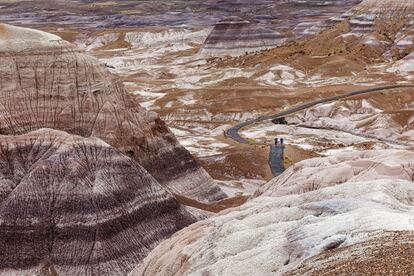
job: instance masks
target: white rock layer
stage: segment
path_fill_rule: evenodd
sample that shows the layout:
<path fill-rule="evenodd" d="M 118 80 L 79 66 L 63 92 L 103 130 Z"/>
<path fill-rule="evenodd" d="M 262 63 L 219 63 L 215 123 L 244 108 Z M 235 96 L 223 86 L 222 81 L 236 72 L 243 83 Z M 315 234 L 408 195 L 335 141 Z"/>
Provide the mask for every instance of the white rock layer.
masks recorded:
<path fill-rule="evenodd" d="M 363 242 L 386 231 L 414 230 L 414 212 L 413 153 L 409 151 L 386 151 L 382 152 L 370 152 L 365 154 L 343 155 L 333 158 L 318 158 L 299 163 L 300 170 L 294 169 L 269 184 L 277 188 L 286 186 L 299 187 L 306 177 L 319 176 L 319 190 L 307 192 L 303 189 L 297 188 L 298 194 L 278 196 L 278 190 L 269 192 L 235 209 L 225 211 L 217 216 L 190 226 L 177 233 L 171 238 L 158 246 L 131 275 L 278 275 L 296 268 L 306 259 L 335 248 L 348 246 Z M 349 176 L 351 171 L 355 171 L 354 177 Z"/>

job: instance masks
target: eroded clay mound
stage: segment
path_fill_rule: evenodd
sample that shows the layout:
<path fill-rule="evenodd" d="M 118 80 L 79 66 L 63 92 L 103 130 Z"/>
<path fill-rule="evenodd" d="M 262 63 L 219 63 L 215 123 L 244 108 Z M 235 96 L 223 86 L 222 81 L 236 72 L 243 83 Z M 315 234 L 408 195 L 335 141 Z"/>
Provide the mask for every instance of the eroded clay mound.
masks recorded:
<path fill-rule="evenodd" d="M 319 189 L 314 191 L 300 191 L 300 193 L 281 196 L 260 196 L 235 209 L 225 211 L 215 217 L 194 224 L 180 231 L 154 249 L 132 275 L 279 275 L 299 269 L 301 275 L 307 271 L 325 271 L 325 267 L 341 267 L 352 272 L 347 260 L 358 259 L 367 266 L 370 260 L 378 254 L 384 242 L 392 243 L 393 237 L 386 236 L 388 231 L 413 231 L 414 207 L 413 203 L 414 193 L 412 162 L 412 152 L 399 152 L 389 150 L 386 155 L 391 159 L 388 163 L 383 159 L 385 152 L 373 162 L 358 158 L 354 160 L 353 169 L 359 172 L 359 181 L 348 179 L 331 186 L 323 184 L 330 181 L 328 175 L 336 175 L 339 181 L 342 177 L 337 171 L 330 169 L 330 161 L 347 168 L 350 163 L 341 155 L 338 160 L 314 159 L 312 164 L 304 163 L 303 168 L 296 174 L 311 176 L 316 173 L 313 167 L 318 167 L 320 173 L 327 177 L 319 179 Z M 383 242 L 373 243 L 368 255 L 364 255 L 364 243 L 381 238 Z M 391 265 L 382 267 L 384 273 L 388 274 L 399 264 L 394 261 Z M 301 179 L 292 174 L 290 178 L 299 186 Z M 406 253 L 394 252 L 394 256 L 405 257 Z M 374 175 L 375 169 L 384 169 L 383 175 L 379 171 Z M 305 164 L 310 165 L 307 172 Z M 373 153 L 367 153 L 373 158 Z M 290 181 L 287 176 L 284 181 Z M 350 251 L 355 255 L 350 257 Z M 405 161 L 400 165 L 403 157 Z"/>
<path fill-rule="evenodd" d="M 198 200 L 211 201 L 226 197 L 208 175 L 196 162 L 186 149 L 182 147 L 157 114 L 144 110 L 133 96 L 126 93 L 123 87 L 99 60 L 84 54 L 70 43 L 63 41 L 59 37 L 42 32 L 0 24 L 0 31 L 0 133 L 13 135 L 26 133 L 40 128 L 51 128 L 86 137 L 97 137 L 139 162 L 144 168 L 162 184 L 177 193 L 192 197 Z"/>
<path fill-rule="evenodd" d="M 216 24 L 206 40 L 201 51 L 203 55 L 211 56 L 222 55 L 239 56 L 249 52 L 253 52 L 276 47 L 277 45 L 281 45 L 286 39 L 282 34 L 277 31 L 273 30 L 268 27 L 257 23 L 255 24 L 241 18 L 234 16 L 224 19 Z"/>
<path fill-rule="evenodd" d="M 86 138 L 48 129 L 41 129 L 24 135 L 14 136 L 0 136 L 0 248 L 0 275 L 33 275 L 42 270 L 50 271 L 50 275 L 126 275 L 160 241 L 168 237 L 178 230 L 194 222 L 194 217 L 184 210 L 170 193 L 165 190 L 152 176 L 137 163 L 99 139 L 93 138 Z"/>
<path fill-rule="evenodd" d="M 144 264 L 132 275 L 280 275 L 297 267 L 306 259 L 336 248 L 349 246 L 366 241 L 370 235 L 378 235 L 386 231 L 414 230 L 414 226 L 411 222 L 414 217 L 414 208 L 412 201 L 414 194 L 414 182 L 397 180 L 376 180 L 378 181 L 348 183 L 303 194 L 280 197 L 261 197 L 245 204 L 239 208 L 202 222 L 194 224 L 184 229 L 162 243 L 144 260 Z"/>

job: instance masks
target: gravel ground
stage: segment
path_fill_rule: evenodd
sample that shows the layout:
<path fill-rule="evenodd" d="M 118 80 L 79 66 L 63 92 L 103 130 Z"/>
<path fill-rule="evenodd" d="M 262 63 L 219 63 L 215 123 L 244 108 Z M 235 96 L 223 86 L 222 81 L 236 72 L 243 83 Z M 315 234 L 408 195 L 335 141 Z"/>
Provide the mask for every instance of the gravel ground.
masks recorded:
<path fill-rule="evenodd" d="M 374 235 L 371 240 L 366 242 L 347 247 L 330 250 L 307 260 L 298 268 L 285 274 L 286 275 L 414 275 L 414 264 L 412 256 L 414 256 L 414 233 L 410 232 L 388 232 L 378 235 Z"/>

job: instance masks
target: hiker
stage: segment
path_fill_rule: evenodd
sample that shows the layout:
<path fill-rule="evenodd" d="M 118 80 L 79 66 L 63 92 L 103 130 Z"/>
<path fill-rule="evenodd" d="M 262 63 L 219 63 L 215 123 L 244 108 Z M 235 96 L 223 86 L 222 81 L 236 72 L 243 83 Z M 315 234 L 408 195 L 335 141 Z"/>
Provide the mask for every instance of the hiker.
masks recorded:
<path fill-rule="evenodd" d="M 280 142 L 283 146 L 284 140 L 284 138 L 280 138 Z"/>
<path fill-rule="evenodd" d="M 278 143 L 278 138 L 275 138 L 274 141 L 274 142 L 277 147 Z"/>

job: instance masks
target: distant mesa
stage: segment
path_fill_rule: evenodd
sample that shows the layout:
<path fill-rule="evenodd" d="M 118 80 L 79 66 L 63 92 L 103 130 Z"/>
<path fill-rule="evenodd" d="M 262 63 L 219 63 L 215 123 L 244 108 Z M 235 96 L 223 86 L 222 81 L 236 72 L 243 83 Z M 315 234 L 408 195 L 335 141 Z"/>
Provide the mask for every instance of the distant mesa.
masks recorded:
<path fill-rule="evenodd" d="M 270 29 L 268 26 L 258 23 L 251 22 L 236 16 L 232 16 L 224 19 L 215 24 L 213 29 L 207 38 L 200 53 L 207 56 L 222 56 L 226 55 L 233 56 L 238 56 L 257 51 L 273 48 L 281 44 L 286 40 L 282 34 L 275 30 Z"/>

